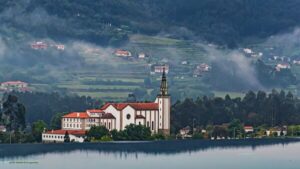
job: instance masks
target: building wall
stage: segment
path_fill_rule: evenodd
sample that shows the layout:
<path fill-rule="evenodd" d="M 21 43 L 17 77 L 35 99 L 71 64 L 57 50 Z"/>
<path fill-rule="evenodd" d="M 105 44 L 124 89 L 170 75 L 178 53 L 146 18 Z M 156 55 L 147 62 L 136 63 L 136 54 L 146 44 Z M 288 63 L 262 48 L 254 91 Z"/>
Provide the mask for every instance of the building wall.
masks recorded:
<path fill-rule="evenodd" d="M 110 131 L 116 129 L 116 119 L 101 119 L 100 121 L 100 125 L 104 126 Z"/>
<path fill-rule="evenodd" d="M 128 106 L 122 110 L 122 126 L 121 130 L 124 130 L 126 126 L 131 124 L 135 124 L 135 110 L 130 106 Z"/>
<path fill-rule="evenodd" d="M 145 125 L 145 119 L 139 118 L 141 119 L 136 119 L 136 120 L 135 124 L 138 125 Z"/>
<path fill-rule="evenodd" d="M 66 135 L 62 134 L 51 134 L 43 133 L 42 136 L 42 141 L 45 142 L 64 142 L 64 136 Z M 70 141 L 74 140 L 72 141 L 76 142 L 84 142 L 84 138 L 82 137 L 78 137 L 74 135 L 71 135 L 70 133 L 69 138 L 70 136 Z"/>
<path fill-rule="evenodd" d="M 121 130 L 122 126 L 121 121 L 121 116 L 122 112 L 121 112 L 116 109 L 111 105 L 105 109 L 104 112 L 107 113 L 111 113 L 116 119 L 116 128 L 118 131 Z"/>
<path fill-rule="evenodd" d="M 170 96 L 158 96 L 155 102 L 159 104 L 158 117 L 159 118 L 158 123 L 159 121 L 158 127 L 159 131 L 167 135 L 170 134 L 170 109 L 171 103 Z"/>
<path fill-rule="evenodd" d="M 76 118 L 62 118 L 62 129 L 67 130 L 79 130 L 84 129 L 83 122 L 84 119 Z"/>

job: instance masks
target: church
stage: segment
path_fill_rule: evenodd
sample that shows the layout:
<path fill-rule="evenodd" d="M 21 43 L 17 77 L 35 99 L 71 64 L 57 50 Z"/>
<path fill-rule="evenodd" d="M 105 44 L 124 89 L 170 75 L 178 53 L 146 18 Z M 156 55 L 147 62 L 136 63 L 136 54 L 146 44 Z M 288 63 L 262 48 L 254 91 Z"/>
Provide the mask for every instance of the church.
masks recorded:
<path fill-rule="evenodd" d="M 115 129 L 119 131 L 124 130 L 127 125 L 133 124 L 140 125 L 144 125 L 150 128 L 152 134 L 156 134 L 160 133 L 166 135 L 170 135 L 170 117 L 171 99 L 168 90 L 167 80 L 165 71 L 163 71 L 161 80 L 160 91 L 156 98 L 153 102 L 143 102 L 107 103 L 99 109 L 95 109 L 87 110 L 84 112 L 74 112 L 64 115 L 61 122 L 62 126 L 62 130 L 54 130 L 45 132 L 42 134 L 42 138 L 43 142 L 63 142 L 65 133 L 68 131 L 70 137 L 76 142 L 83 142 L 85 133 L 87 131 L 93 126 L 104 126 L 110 131 Z"/>

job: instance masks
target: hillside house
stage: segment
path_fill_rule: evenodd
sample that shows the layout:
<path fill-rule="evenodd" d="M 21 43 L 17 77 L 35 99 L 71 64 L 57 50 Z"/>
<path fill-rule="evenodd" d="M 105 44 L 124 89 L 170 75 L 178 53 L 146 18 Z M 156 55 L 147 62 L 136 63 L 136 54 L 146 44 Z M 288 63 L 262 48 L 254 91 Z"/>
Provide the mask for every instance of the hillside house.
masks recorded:
<path fill-rule="evenodd" d="M 253 53 L 252 49 L 246 48 L 243 49 L 244 53 L 248 54 L 252 54 Z"/>
<path fill-rule="evenodd" d="M 293 64 L 298 65 L 300 65 L 300 60 L 293 60 Z"/>
<path fill-rule="evenodd" d="M 211 68 L 208 64 L 204 63 L 197 65 L 195 69 L 194 68 L 193 77 L 198 77 L 202 76 L 203 73 L 208 72 L 212 69 Z"/>
<path fill-rule="evenodd" d="M 160 73 L 165 72 L 167 75 L 169 72 L 169 65 L 156 65 L 154 66 L 153 67 L 153 72 L 156 73 Z"/>
<path fill-rule="evenodd" d="M 31 44 L 31 48 L 36 50 L 43 49 L 47 49 L 48 47 L 48 46 L 45 42 L 39 41 L 37 42 L 35 42 Z"/>
<path fill-rule="evenodd" d="M 188 65 L 189 63 L 189 62 L 185 60 L 180 63 L 183 65 Z"/>
<path fill-rule="evenodd" d="M 0 88 L 0 90 L 7 91 L 27 91 L 29 90 L 28 85 L 29 84 L 21 81 L 9 81 L 1 83 Z"/>
<path fill-rule="evenodd" d="M 57 50 L 65 50 L 65 46 L 61 44 L 58 44 L 54 45 Z"/>
<path fill-rule="evenodd" d="M 147 57 L 145 53 L 139 53 L 138 56 L 139 59 L 145 59 Z"/>
<path fill-rule="evenodd" d="M 132 56 L 131 52 L 126 50 L 119 49 L 115 51 L 114 54 L 115 55 L 121 57 L 131 57 Z"/>
<path fill-rule="evenodd" d="M 281 64 L 277 64 L 275 68 L 276 71 L 281 71 L 281 69 L 290 69 L 291 68 L 290 64 L 286 63 L 279 63 Z"/>

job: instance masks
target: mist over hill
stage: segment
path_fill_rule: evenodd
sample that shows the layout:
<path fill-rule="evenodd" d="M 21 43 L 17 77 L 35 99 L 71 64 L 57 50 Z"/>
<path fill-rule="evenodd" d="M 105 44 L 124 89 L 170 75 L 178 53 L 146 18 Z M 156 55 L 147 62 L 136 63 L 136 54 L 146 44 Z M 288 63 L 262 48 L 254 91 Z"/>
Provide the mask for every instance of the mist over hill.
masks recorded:
<path fill-rule="evenodd" d="M 39 87 L 44 85 L 51 86 L 51 90 L 58 88 L 65 89 L 81 95 L 89 95 L 105 97 L 109 99 L 124 99 L 128 93 L 139 93 L 141 100 L 150 100 L 152 95 L 156 95 L 156 90 L 159 85 L 159 76 L 150 76 L 151 66 L 157 64 L 170 64 L 171 70 L 168 76 L 174 100 L 187 97 L 196 97 L 202 95 L 211 95 L 213 90 L 240 92 L 244 92 L 248 90 L 269 90 L 273 88 L 287 88 L 292 86 L 297 89 L 299 72 L 296 66 L 291 70 L 274 71 L 274 67 L 279 61 L 269 61 L 274 55 L 281 58 L 289 57 L 291 64 L 293 60 L 300 60 L 300 50 L 296 50 L 300 43 L 300 32 L 298 28 L 300 24 L 300 0 L 267 0 L 263 1 L 259 0 L 166 0 L 162 1 L 154 0 L 99 0 L 95 1 L 69 0 L 9 0 L 11 1 L 0 1 L 0 81 L 19 80 L 25 81 Z M 31 44 L 40 41 L 50 44 L 63 44 L 66 48 L 62 51 L 51 48 L 44 50 L 35 50 L 31 48 Z M 202 63 L 206 63 L 212 67 L 211 72 L 200 78 L 193 78 L 194 67 Z M 126 59 L 114 56 L 114 51 L 119 48 L 129 50 L 134 55 L 135 59 Z M 263 53 L 263 58 L 254 58 L 245 54 L 242 49 L 247 47 L 252 49 L 256 54 Z M 143 60 L 136 59 L 141 52 L 145 53 L 150 57 Z M 182 65 L 182 61 L 187 61 L 188 65 Z"/>

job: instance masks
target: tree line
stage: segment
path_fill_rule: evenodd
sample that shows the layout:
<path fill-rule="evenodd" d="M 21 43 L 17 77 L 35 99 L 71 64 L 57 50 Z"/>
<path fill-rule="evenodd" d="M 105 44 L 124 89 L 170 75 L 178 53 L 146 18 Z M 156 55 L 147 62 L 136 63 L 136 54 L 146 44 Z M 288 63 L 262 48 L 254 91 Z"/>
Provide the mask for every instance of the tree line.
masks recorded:
<path fill-rule="evenodd" d="M 243 124 L 256 126 L 265 125 L 270 127 L 274 126 L 291 125 L 300 123 L 300 100 L 290 92 L 273 90 L 269 93 L 262 91 L 254 92 L 250 91 L 242 98 L 239 97 L 233 98 L 226 94 L 225 98 L 217 97 L 207 97 L 205 96 L 201 98 L 193 99 L 188 98 L 183 101 L 178 101 L 172 106 L 171 125 L 173 134 L 175 133 L 180 129 L 186 126 L 196 126 L 219 125 L 230 122 L 236 119 L 240 120 Z"/>
<path fill-rule="evenodd" d="M 241 131 L 243 125 L 251 125 L 255 127 L 262 126 L 266 126 L 270 127 L 288 125 L 296 125 L 300 124 L 300 100 L 290 92 L 273 90 L 268 93 L 261 91 L 256 92 L 250 91 L 242 98 L 231 98 L 228 94 L 224 98 L 218 97 L 209 97 L 205 96 L 201 98 L 193 99 L 188 98 L 183 101 L 178 101 L 172 105 L 171 116 L 171 133 L 177 134 L 180 129 L 187 126 L 208 128 L 208 126 L 218 126 L 226 123 L 233 127 L 229 128 L 229 133 L 233 134 L 232 128 L 240 128 Z M 4 125 L 10 132 L 0 133 L 0 140 L 3 142 L 41 142 L 41 134 L 45 128 L 50 129 L 61 129 L 61 117 L 65 114 L 59 109 L 50 109 L 54 107 L 69 109 L 65 112 L 69 112 L 71 108 L 84 108 L 83 110 L 94 107 L 90 104 L 85 104 L 90 102 L 86 102 L 87 98 L 83 97 L 73 96 L 68 99 L 64 100 L 62 96 L 54 96 L 50 95 L 52 99 L 43 98 L 46 94 L 38 96 L 38 93 L 22 93 L 24 96 L 9 94 L 3 102 L 0 114 L 0 125 Z M 113 131 L 109 132 L 102 128 L 93 128 L 87 133 L 89 141 L 122 140 L 138 140 L 161 139 L 161 136 L 152 136 L 148 128 L 141 126 L 130 125 L 123 131 Z M 52 116 L 43 116 L 40 112 L 45 108 Z M 37 113 L 36 117 L 41 118 L 30 121 L 27 117 Z M 218 132 L 225 132 L 221 130 L 215 130 Z M 31 99 L 27 96 L 33 96 Z M 75 107 L 67 107 L 72 105 Z M 55 101 L 53 99 L 60 99 Z M 24 100 L 26 98 L 29 100 Z"/>

